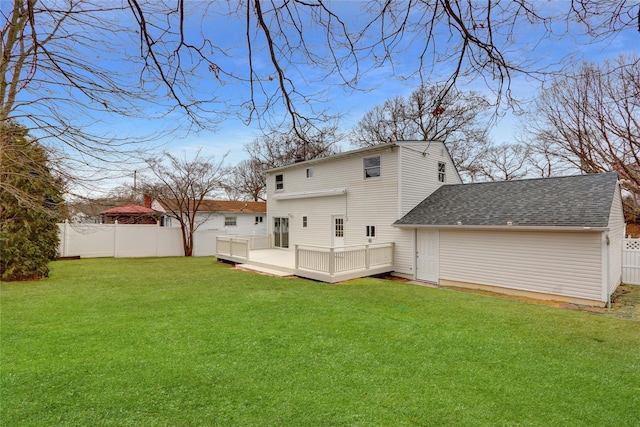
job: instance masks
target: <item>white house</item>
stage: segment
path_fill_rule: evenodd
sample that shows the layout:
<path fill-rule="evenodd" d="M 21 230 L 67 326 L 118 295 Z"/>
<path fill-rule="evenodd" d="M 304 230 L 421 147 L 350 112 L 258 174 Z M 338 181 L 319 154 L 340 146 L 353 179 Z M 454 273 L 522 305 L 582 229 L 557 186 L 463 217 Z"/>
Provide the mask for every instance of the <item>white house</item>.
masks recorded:
<path fill-rule="evenodd" d="M 221 200 L 203 200 L 195 217 L 195 222 L 199 231 L 215 231 L 219 234 L 240 235 L 263 235 L 267 233 L 265 218 L 266 214 L 266 202 L 227 201 Z M 176 202 L 171 200 L 160 203 L 157 199 L 150 204 L 152 208 L 163 213 L 162 222 L 165 227 L 179 227 L 178 221 L 174 218 L 180 213 Z"/>
<path fill-rule="evenodd" d="M 266 172 L 267 194 L 267 230 L 270 236 L 270 247 L 295 254 L 295 266 L 289 271 L 300 276 L 332 282 L 386 272 L 405 278 L 444 285 L 473 287 L 534 297 L 604 305 L 621 282 L 624 223 L 621 196 L 616 173 L 485 183 L 463 184 L 443 143 L 408 141 L 379 145 L 272 169 Z M 229 242 L 220 258 L 240 262 L 249 261 L 251 248 L 241 250 Z M 233 251 L 244 254 L 234 258 Z"/>
<path fill-rule="evenodd" d="M 336 248 L 379 243 L 394 243 L 393 260 L 395 274 L 411 278 L 415 277 L 414 246 L 414 234 L 412 230 L 394 227 L 393 223 L 408 212 L 427 196 L 444 184 L 460 184 L 461 179 L 444 144 L 440 142 L 409 141 L 377 145 L 322 158 L 301 162 L 266 171 L 268 232 L 272 235 L 272 246 L 293 251 L 295 245 L 319 246 Z"/>

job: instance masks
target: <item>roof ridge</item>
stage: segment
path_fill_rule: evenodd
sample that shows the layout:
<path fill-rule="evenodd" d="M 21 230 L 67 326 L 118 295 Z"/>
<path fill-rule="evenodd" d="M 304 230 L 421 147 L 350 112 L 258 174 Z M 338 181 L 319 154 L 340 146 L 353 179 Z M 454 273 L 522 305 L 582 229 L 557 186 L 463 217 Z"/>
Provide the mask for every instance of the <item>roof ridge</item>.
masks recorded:
<path fill-rule="evenodd" d="M 568 178 L 591 177 L 616 174 L 617 175 L 619 174 L 613 170 L 608 172 L 589 173 L 583 174 L 579 174 L 558 176 L 544 177 L 526 178 L 510 180 L 486 181 L 480 181 L 467 183 L 445 184 L 443 186 L 453 187 L 454 186 L 469 186 L 473 185 L 500 184 L 505 184 L 523 182 L 539 181 L 558 180 Z"/>

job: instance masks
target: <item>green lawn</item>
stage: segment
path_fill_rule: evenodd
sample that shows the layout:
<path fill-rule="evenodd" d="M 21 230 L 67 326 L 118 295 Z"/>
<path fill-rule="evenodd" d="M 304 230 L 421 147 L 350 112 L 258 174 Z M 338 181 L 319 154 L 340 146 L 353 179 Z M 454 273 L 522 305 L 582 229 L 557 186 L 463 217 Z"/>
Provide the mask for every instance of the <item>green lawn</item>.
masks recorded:
<path fill-rule="evenodd" d="M 253 426 L 359 426 L 448 425 L 635 426 L 640 425 L 640 323 L 586 313 L 376 279 L 364 279 L 333 285 L 297 279 L 282 279 L 235 270 L 210 258 L 168 258 L 160 259 L 95 259 L 52 263 L 51 278 L 38 282 L 1 284 L 0 424 L 8 426 Z"/>

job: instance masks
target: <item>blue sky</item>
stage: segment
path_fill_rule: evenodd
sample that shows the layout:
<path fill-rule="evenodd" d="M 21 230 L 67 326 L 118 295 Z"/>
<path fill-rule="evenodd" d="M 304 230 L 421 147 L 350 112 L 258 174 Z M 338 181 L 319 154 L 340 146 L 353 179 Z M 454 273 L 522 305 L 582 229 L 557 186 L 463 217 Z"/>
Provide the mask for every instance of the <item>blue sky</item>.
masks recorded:
<path fill-rule="evenodd" d="M 640 44 L 640 35 L 636 28 L 630 28 L 609 39 L 593 44 L 584 43 L 585 38 L 578 36 L 546 39 L 538 44 L 534 27 L 514 29 L 515 45 L 511 48 L 513 56 L 539 65 L 548 64 L 557 68 L 557 64 L 579 63 L 584 60 L 600 62 L 606 59 L 613 59 L 620 53 L 635 51 Z M 346 91 L 342 88 L 336 87 L 329 90 L 324 106 L 343 115 L 340 126 L 345 132 L 352 128 L 367 110 L 393 96 L 406 95 L 413 91 L 420 82 L 415 78 L 406 80 L 392 79 L 389 67 L 371 70 L 362 82 L 367 91 Z M 246 126 L 240 119 L 228 118 L 214 131 L 202 131 L 171 142 L 166 148 L 175 154 L 190 153 L 202 148 L 203 153 L 220 156 L 228 152 L 228 160 L 231 165 L 247 158 L 242 146 L 260 135 L 258 126 Z M 236 22 L 226 20 L 204 23 L 208 27 L 214 26 L 219 34 L 224 34 L 225 44 L 243 49 L 245 41 L 244 28 Z M 495 143 L 514 141 L 515 133 L 520 130 L 518 121 L 508 109 L 491 132 Z M 511 83 L 513 94 L 524 101 L 529 100 L 536 94 L 541 83 L 527 76 L 515 75 Z M 339 2 L 340 11 L 350 18 L 356 20 L 360 14 L 361 2 Z M 406 64 L 408 68 L 416 63 L 416 53 L 409 45 L 404 55 L 395 56 L 396 65 L 401 69 Z M 271 68 L 265 51 L 253 57 L 258 63 L 258 68 L 262 67 L 269 72 Z M 474 81 L 467 84 L 465 88 L 483 91 L 490 95 L 482 81 Z M 435 79 L 445 77 L 449 70 L 441 66 L 434 74 Z M 547 2 L 548 7 L 565 7 L 569 2 Z M 344 150 L 351 148 L 346 140 L 341 146 Z M 566 29 L 560 26 L 559 33 Z"/>
<path fill-rule="evenodd" d="M 262 134 L 258 120 L 246 125 L 246 117 L 238 117 L 236 107 L 247 98 L 247 85 L 231 78 L 216 79 L 211 72 L 201 68 L 191 78 L 188 89 L 201 96 L 217 96 L 226 103 L 212 105 L 212 118 L 224 118 L 217 127 L 196 131 L 180 115 L 173 113 L 161 119 L 152 120 L 101 115 L 76 119 L 96 128 L 100 132 L 123 139 L 154 133 L 152 145 L 180 156 L 192 157 L 200 150 L 203 155 L 220 157 L 228 153 L 227 164 L 234 165 L 249 157 L 242 147 Z M 306 93 L 325 92 L 310 108 L 323 109 L 341 115 L 340 126 L 345 134 L 353 127 L 366 111 L 394 96 L 407 95 L 417 88 L 421 81 L 410 73 L 416 70 L 421 40 L 416 39 L 414 44 L 406 37 L 397 48 L 392 71 L 389 63 L 370 69 L 358 82 L 359 90 L 348 90 L 338 85 L 336 75 L 323 76 L 320 69 L 305 65 L 285 70 L 297 86 Z M 561 23 L 554 29 L 559 34 L 572 33 L 571 37 L 551 37 L 540 40 L 539 26 L 524 21 L 513 29 L 511 42 L 507 42 L 507 35 L 495 35 L 511 60 L 528 62 L 532 67 L 556 69 L 561 65 L 575 64 L 585 60 L 597 62 L 614 58 L 621 53 L 637 51 L 640 44 L 640 34 L 635 26 L 630 26 L 613 37 L 597 43 L 587 43 L 576 26 Z M 187 35 L 190 41 L 198 41 L 203 36 L 212 41 L 211 57 L 223 70 L 247 78 L 247 37 L 242 10 L 231 16 L 227 14 L 235 2 L 187 2 Z M 97 59 L 104 67 L 127 72 L 128 63 L 116 62 L 123 52 L 135 56 L 139 51 L 135 38 L 125 33 L 136 24 L 126 15 L 121 22 L 124 33 L 110 34 L 107 26 L 98 36 L 113 40 L 113 49 Z M 253 66 L 268 90 L 275 89 L 276 82 L 270 80 L 275 74 L 262 39 L 253 22 Z M 511 142 L 520 129 L 519 124 L 509 110 L 501 110 L 501 116 L 491 134 L 495 143 Z M 512 95 L 524 101 L 530 100 L 538 91 L 541 82 L 523 75 L 514 75 L 511 84 Z M 335 1 L 327 3 L 341 14 L 347 23 L 352 24 L 362 20 L 364 1 Z M 322 38 L 322 28 L 304 26 L 305 38 L 319 58 L 327 57 L 326 40 Z M 428 71 L 427 81 L 439 81 L 450 75 L 452 65 L 439 63 Z M 462 81 L 462 88 L 485 92 L 489 98 L 493 96 L 481 78 Z M 437 54 L 446 54 L 448 26 L 441 26 L 435 29 L 439 33 Z M 563 1 L 533 2 L 544 10 L 564 9 L 571 3 Z M 139 164 L 127 164 L 121 175 L 126 182 L 132 180 L 134 169 L 142 169 Z M 149 115 L 162 109 L 147 102 L 144 113 Z M 340 145 L 343 150 L 351 149 L 347 139 Z M 276 115 L 286 118 L 280 107 L 275 106 Z M 361 65 L 366 68 L 373 64 L 366 59 Z M 88 43 L 85 48 L 89 54 L 92 45 Z M 345 72 L 350 75 L 352 68 L 344 67 Z"/>

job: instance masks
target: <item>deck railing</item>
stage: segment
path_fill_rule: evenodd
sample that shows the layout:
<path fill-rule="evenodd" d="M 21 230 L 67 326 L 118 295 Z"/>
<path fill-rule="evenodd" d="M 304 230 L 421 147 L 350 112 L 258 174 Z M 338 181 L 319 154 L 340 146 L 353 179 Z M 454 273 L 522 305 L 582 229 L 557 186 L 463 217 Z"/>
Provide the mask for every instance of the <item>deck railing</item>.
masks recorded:
<path fill-rule="evenodd" d="M 236 262 L 245 262 L 249 260 L 249 255 L 251 250 L 264 249 L 268 249 L 270 245 L 270 239 L 268 235 L 249 235 L 245 236 L 218 236 L 216 239 L 216 255 L 219 256 L 227 257 Z"/>
<path fill-rule="evenodd" d="M 341 247 L 337 248 L 305 245 L 295 245 L 295 268 L 291 271 L 298 276 L 331 283 L 393 271 L 394 267 L 393 255 L 394 249 L 394 243 L 373 244 Z M 263 264 L 256 254 L 256 260 L 251 260 L 251 251 L 270 248 L 270 236 L 218 236 L 217 241 L 217 247 L 216 256 L 220 259 L 242 264 Z"/>
<path fill-rule="evenodd" d="M 303 245 L 295 245 L 295 264 L 296 274 L 303 276 L 305 271 L 311 272 L 311 278 L 316 278 L 320 280 L 331 279 L 326 281 L 346 280 L 345 277 L 361 277 L 363 270 L 369 274 L 375 274 L 393 270 L 393 243 L 375 244 L 351 246 L 337 248 Z"/>

